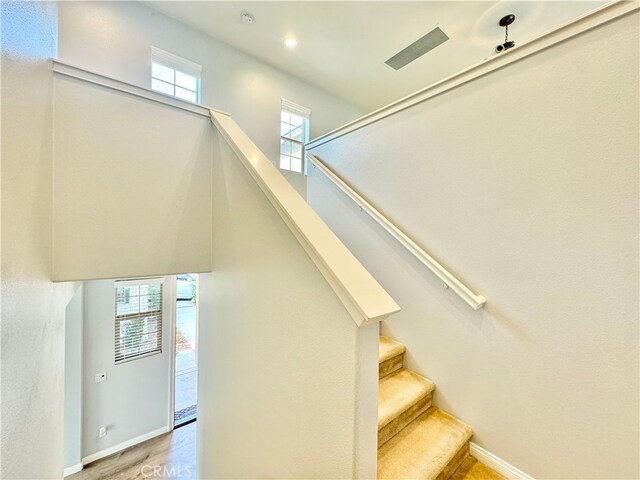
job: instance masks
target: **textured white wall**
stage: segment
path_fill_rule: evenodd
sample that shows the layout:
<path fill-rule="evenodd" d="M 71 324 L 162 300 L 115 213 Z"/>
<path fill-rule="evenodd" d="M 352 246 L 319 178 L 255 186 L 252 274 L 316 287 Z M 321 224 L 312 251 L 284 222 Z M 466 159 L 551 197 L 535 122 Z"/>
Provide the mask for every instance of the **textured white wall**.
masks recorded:
<path fill-rule="evenodd" d="M 54 138 L 54 280 L 72 280 L 139 276 L 211 270 L 211 147 L 213 128 L 208 118 L 96 86 L 61 77 L 55 77 Z"/>
<path fill-rule="evenodd" d="M 474 312 L 467 306 L 317 172 L 310 170 L 308 201 L 403 308 L 382 329 L 408 346 L 407 366 L 435 380 L 438 404 L 475 428 L 475 442 L 537 478 L 639 478 L 638 282 L 639 104 L 638 16 L 637 12 L 600 27 L 313 150 L 322 159 L 476 291 L 489 299 L 485 310 Z"/>
<path fill-rule="evenodd" d="M 1 143 L 1 301 L 2 307 L 0 327 L 1 348 L 0 457 L 2 479 L 38 479 L 61 478 L 63 469 L 64 327 L 65 304 L 73 292 L 73 285 L 55 285 L 51 283 L 52 217 L 52 143 L 51 120 L 52 85 L 49 58 L 56 55 L 57 8 L 55 3 L 31 2 L 1 2 Z"/>
<path fill-rule="evenodd" d="M 201 275 L 201 294 L 198 405 L 198 478 L 375 478 L 377 413 L 377 325 L 358 328 L 340 301 L 239 160 L 223 140 L 219 138 L 214 145 L 214 272 Z"/>
<path fill-rule="evenodd" d="M 65 350 L 64 405 L 64 468 L 76 466 L 82 462 L 82 411 L 83 383 L 83 337 L 84 297 L 83 285 L 79 284 L 73 296 L 67 305 L 65 313 Z"/>
<path fill-rule="evenodd" d="M 175 306 L 171 302 L 170 277 L 165 277 L 163 305 L 164 310 L 163 325 L 162 353 L 115 365 L 114 338 L 114 280 L 101 280 L 84 282 L 83 383 L 83 458 L 113 446 L 168 426 L 171 361 L 171 327 L 170 315 Z M 107 381 L 96 384 L 94 378 L 100 372 L 107 372 Z M 107 436 L 100 438 L 97 431 L 103 426 L 107 426 Z"/>
<path fill-rule="evenodd" d="M 272 161 L 278 160 L 279 152 L 279 133 L 280 103 L 282 97 L 312 109 L 310 132 L 312 138 L 360 116 L 365 113 L 347 102 L 303 82 L 256 59 L 137 2 L 60 2 L 60 20 L 59 59 L 142 86 L 150 87 L 150 45 L 154 46 L 189 59 L 203 66 L 202 103 L 231 113 L 237 123 Z M 300 192 L 304 194 L 305 180 L 301 174 L 285 174 Z"/>

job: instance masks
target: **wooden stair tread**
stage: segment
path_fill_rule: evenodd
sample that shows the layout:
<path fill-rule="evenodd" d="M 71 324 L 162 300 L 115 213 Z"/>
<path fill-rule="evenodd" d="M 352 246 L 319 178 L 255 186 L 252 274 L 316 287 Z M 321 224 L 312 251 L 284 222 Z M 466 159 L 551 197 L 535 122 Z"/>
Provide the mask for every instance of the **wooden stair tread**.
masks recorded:
<path fill-rule="evenodd" d="M 401 369 L 392 374 L 381 379 L 379 383 L 378 404 L 378 429 L 382 428 L 408 410 L 421 399 L 431 394 L 435 387 L 434 383 L 427 379 L 407 369 Z"/>
<path fill-rule="evenodd" d="M 406 349 L 403 344 L 392 339 L 384 336 L 379 336 L 379 363 L 382 363 L 390 359 L 399 355 L 404 354 Z"/>
<path fill-rule="evenodd" d="M 441 410 L 432 407 L 417 418 L 378 449 L 378 479 L 438 479 L 458 456 L 461 451 L 467 448 L 472 434 L 471 428 Z"/>

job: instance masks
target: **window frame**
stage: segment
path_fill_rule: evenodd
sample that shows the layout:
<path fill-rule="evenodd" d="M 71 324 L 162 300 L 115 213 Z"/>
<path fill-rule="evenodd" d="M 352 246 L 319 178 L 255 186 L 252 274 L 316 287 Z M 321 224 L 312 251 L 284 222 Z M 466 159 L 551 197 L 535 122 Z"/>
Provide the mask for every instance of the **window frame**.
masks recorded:
<path fill-rule="evenodd" d="M 155 92 L 190 103 L 201 104 L 201 88 L 202 66 L 196 63 L 184 58 L 153 46 L 151 46 L 150 81 L 150 88 Z M 153 64 L 158 64 L 167 68 L 174 70 L 173 84 L 163 79 L 153 76 Z M 195 91 L 176 84 L 176 71 L 189 76 L 196 78 L 196 89 Z M 176 87 L 184 89 L 195 93 L 196 100 L 194 102 L 175 95 Z M 153 88 L 153 80 L 157 80 L 173 87 L 173 94 L 167 93 Z"/>
<path fill-rule="evenodd" d="M 280 131 L 280 145 L 277 165 L 279 169 L 293 173 L 305 175 L 307 174 L 307 163 L 305 160 L 305 150 L 304 146 L 309 140 L 309 131 L 311 110 L 307 108 L 285 99 L 281 99 L 280 119 L 279 123 Z M 282 140 L 294 143 L 300 146 L 301 158 L 301 170 L 299 171 L 288 168 L 284 168 L 282 165 Z M 282 115 L 283 112 L 296 115 L 302 118 L 303 122 L 302 126 L 303 130 L 303 141 L 293 139 L 282 134 L 282 124 L 283 126 Z M 292 157 L 289 153 L 289 161 L 291 162 Z"/>
<path fill-rule="evenodd" d="M 113 358 L 115 366 L 135 360 L 161 354 L 163 353 L 164 333 L 164 325 L 165 307 L 164 302 L 165 298 L 164 277 L 147 278 L 126 280 L 114 280 L 114 344 Z M 141 313 L 150 316 L 154 316 L 159 317 L 157 321 L 156 344 L 153 350 L 147 351 L 132 356 L 128 356 L 118 359 L 117 355 L 120 350 L 118 345 L 122 337 L 119 328 L 122 321 L 141 317 Z M 118 289 L 145 285 L 160 285 L 160 309 L 147 312 L 140 312 L 118 315 Z"/>

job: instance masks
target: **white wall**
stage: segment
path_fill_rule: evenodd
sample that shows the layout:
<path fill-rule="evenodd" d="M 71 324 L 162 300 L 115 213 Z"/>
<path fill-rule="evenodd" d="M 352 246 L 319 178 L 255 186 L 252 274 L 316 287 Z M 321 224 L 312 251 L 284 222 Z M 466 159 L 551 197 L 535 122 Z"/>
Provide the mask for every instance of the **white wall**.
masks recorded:
<path fill-rule="evenodd" d="M 201 275 L 201 303 L 199 339 L 198 428 L 198 478 L 375 478 L 377 426 L 377 325 L 358 328 L 336 295 L 233 152 L 220 136 L 214 146 L 214 272 Z"/>
<path fill-rule="evenodd" d="M 65 342 L 64 413 L 64 462 L 65 468 L 78 466 L 82 460 L 82 418 L 83 376 L 83 328 L 84 306 L 84 292 L 83 285 L 79 284 L 65 311 Z"/>
<path fill-rule="evenodd" d="M 233 48 L 137 2 L 61 2 L 59 28 L 59 59 L 141 86 L 150 87 L 150 45 L 155 46 L 203 65 L 202 104 L 229 112 L 240 126 L 267 156 L 274 162 L 279 156 L 279 135 L 280 101 L 284 98 L 312 109 L 310 132 L 312 138 L 360 116 L 363 112 L 345 101 L 309 85 Z M 286 174 L 293 185 L 304 195 L 305 181 L 301 174 Z"/>
<path fill-rule="evenodd" d="M 308 201 L 403 308 L 383 327 L 383 332 L 407 344 L 407 366 L 435 380 L 438 404 L 474 427 L 475 442 L 536 478 L 639 478 L 638 285 L 639 103 L 638 18 L 637 12 L 552 47 L 313 150 L 322 159 L 477 292 L 489 299 L 485 309 L 475 313 L 335 188 L 321 174 L 310 169 Z"/>
<path fill-rule="evenodd" d="M 171 277 L 165 277 L 163 300 L 163 322 L 162 353 L 115 365 L 114 338 L 114 280 L 100 280 L 84 282 L 83 385 L 83 458 L 143 435 L 169 426 L 169 402 L 171 363 L 171 324 L 170 317 L 175 307 L 171 300 Z M 107 372 L 106 382 L 95 383 L 95 373 Z M 107 436 L 100 438 L 97 431 L 103 426 L 107 426 Z"/>
<path fill-rule="evenodd" d="M 72 280 L 140 276 L 211 270 L 211 145 L 213 129 L 209 118 L 112 90 L 59 76 L 55 77 L 54 139 L 54 280 Z"/>
<path fill-rule="evenodd" d="M 57 8 L 54 3 L 30 2 L 1 2 L 2 45 L 1 74 L 1 223 L 1 335 L 0 475 L 4 479 L 39 479 L 60 478 L 63 470 L 64 326 L 65 304 L 72 294 L 73 285 L 55 285 L 51 283 L 52 219 L 52 154 L 51 110 L 52 86 L 49 58 L 56 55 Z"/>

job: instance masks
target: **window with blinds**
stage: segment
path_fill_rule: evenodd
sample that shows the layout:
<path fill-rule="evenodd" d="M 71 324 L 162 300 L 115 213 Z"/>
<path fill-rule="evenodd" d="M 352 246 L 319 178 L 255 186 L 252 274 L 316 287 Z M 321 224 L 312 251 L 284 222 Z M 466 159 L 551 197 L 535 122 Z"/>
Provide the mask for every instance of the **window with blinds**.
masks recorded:
<path fill-rule="evenodd" d="M 115 281 L 115 364 L 162 352 L 163 284 L 163 279 L 154 279 Z"/>

